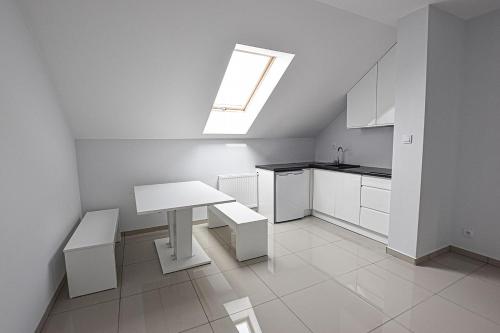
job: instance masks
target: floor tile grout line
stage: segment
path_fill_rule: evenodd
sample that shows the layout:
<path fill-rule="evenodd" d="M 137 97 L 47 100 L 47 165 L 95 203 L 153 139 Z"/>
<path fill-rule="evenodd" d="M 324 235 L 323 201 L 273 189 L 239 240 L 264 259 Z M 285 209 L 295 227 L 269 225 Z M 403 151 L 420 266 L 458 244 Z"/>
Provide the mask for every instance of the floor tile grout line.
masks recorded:
<path fill-rule="evenodd" d="M 294 316 L 312 333 L 313 333 L 312 329 L 310 329 L 294 311 L 288 307 L 288 306 L 283 300 L 281 296 L 280 296 L 273 290 L 272 289 L 254 270 L 250 265 L 249 267 L 250 269 L 254 274 L 276 297 Z"/>
<path fill-rule="evenodd" d="M 444 300 L 453 304 L 459 307 L 464 310 L 465 310 L 482 318 L 494 324 L 500 328 L 500 322 L 496 322 L 480 313 L 473 311 L 467 308 L 463 305 L 447 298 L 439 294 L 437 294 L 433 296 L 435 296 L 439 297 Z"/>
<path fill-rule="evenodd" d="M 304 326 L 307 329 L 312 333 L 314 333 L 312 329 L 297 315 L 294 310 L 290 308 L 282 298 L 278 298 L 279 301 L 295 316 Z"/>
<path fill-rule="evenodd" d="M 433 294 L 436 294 L 436 292 L 428 288 L 409 279 L 402 275 L 392 271 L 380 265 L 379 264 L 383 261 L 388 260 L 392 260 L 398 262 L 400 262 L 406 264 L 405 262 L 400 260 L 397 258 L 388 258 L 375 263 L 374 264 L 378 267 L 399 277 L 407 281 L 420 287 Z M 442 290 L 447 288 L 456 282 L 460 280 L 466 276 L 464 273 L 458 272 L 457 273 L 464 275 L 455 281 L 454 281 L 449 285 L 448 285 L 442 289 L 441 289 L 437 292 L 441 292 Z M 448 267 L 442 265 L 438 263 L 441 266 L 448 268 Z"/>
<path fill-rule="evenodd" d="M 367 332 L 367 333 L 371 333 L 384 326 L 391 322 L 393 322 L 407 330 L 412 333 L 414 333 L 414 331 L 410 329 L 409 329 L 397 321 L 393 318 L 382 324 L 378 326 Z"/>
<path fill-rule="evenodd" d="M 125 256 L 125 239 L 123 239 L 122 252 L 121 260 L 122 260 L 121 264 L 120 277 L 120 289 L 118 295 L 118 307 L 117 326 L 117 333 L 119 333 L 120 329 L 120 325 L 121 305 L 121 301 L 122 297 L 121 297 L 123 281 L 123 275 Z"/>
<path fill-rule="evenodd" d="M 199 303 L 204 313 L 205 317 L 207 321 L 207 323 L 210 323 L 210 320 L 208 316 L 200 296 L 196 287 L 193 280 L 190 280 L 191 285 L 194 290 L 197 297 Z"/>
<path fill-rule="evenodd" d="M 288 305 L 283 301 L 282 296 L 280 296 L 275 292 L 270 287 L 252 268 L 253 267 L 249 266 L 250 269 L 259 280 L 276 296 L 275 301 L 276 299 L 279 300 L 295 317 L 312 333 L 313 333 L 312 329 L 309 328 L 295 312 L 291 309 L 290 309 Z M 323 282 L 325 281 L 320 281 Z"/>

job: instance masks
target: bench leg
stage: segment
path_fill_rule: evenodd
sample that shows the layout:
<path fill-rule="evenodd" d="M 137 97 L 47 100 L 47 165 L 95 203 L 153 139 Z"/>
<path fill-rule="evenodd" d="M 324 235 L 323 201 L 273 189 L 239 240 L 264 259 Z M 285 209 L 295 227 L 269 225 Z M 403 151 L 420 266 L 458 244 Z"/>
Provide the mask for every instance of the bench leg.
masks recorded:
<path fill-rule="evenodd" d="M 241 261 L 247 260 L 267 255 L 268 253 L 267 221 L 260 221 L 251 223 L 239 225 L 236 228 L 236 242 L 235 247 L 237 259 Z"/>

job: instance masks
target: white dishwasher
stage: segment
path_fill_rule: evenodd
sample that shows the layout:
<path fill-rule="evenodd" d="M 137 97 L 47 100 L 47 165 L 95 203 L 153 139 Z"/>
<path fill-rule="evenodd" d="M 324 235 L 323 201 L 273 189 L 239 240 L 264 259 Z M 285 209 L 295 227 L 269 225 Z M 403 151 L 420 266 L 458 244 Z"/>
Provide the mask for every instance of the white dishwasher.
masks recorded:
<path fill-rule="evenodd" d="M 309 192 L 310 174 L 308 169 L 300 170 L 275 173 L 275 222 L 277 223 L 302 218 L 306 215 L 306 213 L 309 208 Z"/>

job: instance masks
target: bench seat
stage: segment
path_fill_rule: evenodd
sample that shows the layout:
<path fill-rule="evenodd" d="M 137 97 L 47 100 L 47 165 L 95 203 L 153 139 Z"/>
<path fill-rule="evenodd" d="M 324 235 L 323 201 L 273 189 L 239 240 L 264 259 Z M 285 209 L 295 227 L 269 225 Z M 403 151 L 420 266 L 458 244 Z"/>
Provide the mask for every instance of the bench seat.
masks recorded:
<path fill-rule="evenodd" d="M 118 221 L 119 209 L 112 209 L 108 210 L 87 212 L 63 250 L 65 258 L 69 295 L 71 298 L 117 287 L 117 278 L 115 256 L 115 243 L 118 233 Z"/>
<path fill-rule="evenodd" d="M 268 250 L 267 227 L 267 218 L 242 204 L 237 202 L 232 202 L 210 206 L 208 207 L 208 227 L 211 228 L 225 226 L 229 226 L 231 230 L 231 244 L 235 249 L 237 260 L 242 261 L 267 255 Z"/>

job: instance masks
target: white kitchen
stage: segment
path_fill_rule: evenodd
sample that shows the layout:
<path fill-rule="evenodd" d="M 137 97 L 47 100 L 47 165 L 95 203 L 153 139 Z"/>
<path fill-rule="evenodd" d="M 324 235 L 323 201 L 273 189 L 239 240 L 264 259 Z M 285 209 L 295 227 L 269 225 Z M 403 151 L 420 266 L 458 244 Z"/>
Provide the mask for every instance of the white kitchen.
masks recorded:
<path fill-rule="evenodd" d="M 0 197 L 2 203 L 0 332 L 278 333 L 369 332 L 377 333 L 500 332 L 500 215 L 497 208 L 500 197 L 500 155 L 498 151 L 500 112 L 500 0 L 435 0 L 395 1 L 291 0 L 124 1 L 2 0 L 0 4 L 0 130 L 1 178 Z"/>

